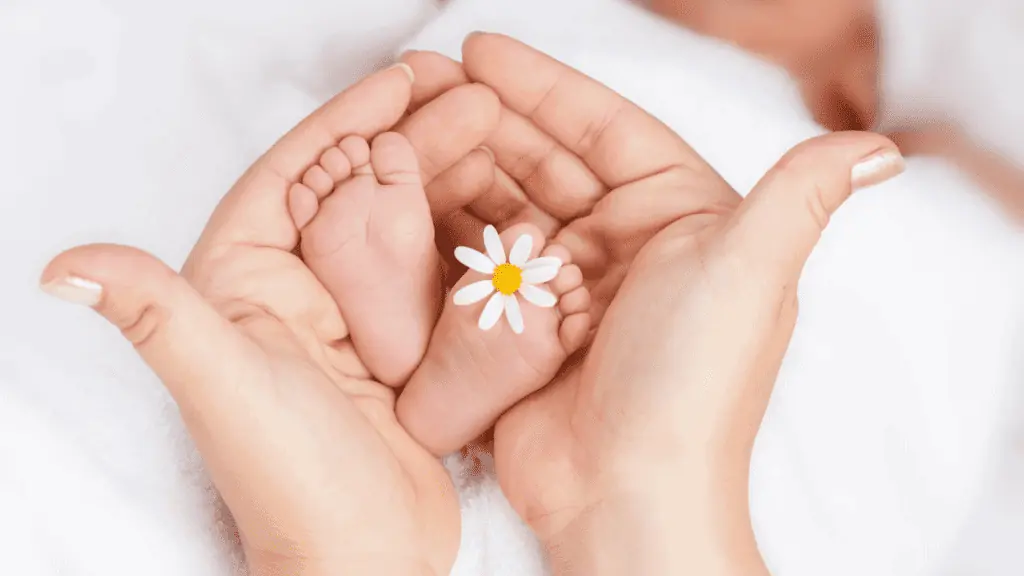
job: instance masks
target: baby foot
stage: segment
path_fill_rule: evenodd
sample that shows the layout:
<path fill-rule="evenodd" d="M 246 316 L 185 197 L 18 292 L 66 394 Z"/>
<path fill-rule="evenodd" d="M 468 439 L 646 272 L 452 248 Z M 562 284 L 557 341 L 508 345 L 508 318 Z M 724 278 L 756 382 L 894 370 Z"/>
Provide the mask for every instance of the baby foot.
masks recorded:
<path fill-rule="evenodd" d="M 452 301 L 445 305 L 425 357 L 398 400 L 396 411 L 399 421 L 418 442 L 439 456 L 452 452 L 487 430 L 507 408 L 550 382 L 569 355 L 582 346 L 590 327 L 590 296 L 578 267 L 569 263 L 569 252 L 561 246 L 548 246 L 541 258 L 527 262 L 543 249 L 544 236 L 535 225 L 516 225 L 500 236 L 490 225 L 485 233 L 486 255 L 466 248 L 456 255 L 471 268 L 454 287 Z M 530 283 L 548 283 L 551 293 Z M 503 246 L 511 246 L 507 261 Z"/>
<path fill-rule="evenodd" d="M 323 154 L 321 158 L 289 192 L 289 209 L 301 235 L 301 251 L 304 261 L 334 298 L 351 332 L 352 341 L 363 363 L 380 382 L 394 386 L 404 383 L 423 357 L 440 302 L 439 259 L 434 243 L 434 230 L 414 150 L 405 137 L 393 132 L 378 135 L 370 145 L 361 137 L 349 136 Z"/>

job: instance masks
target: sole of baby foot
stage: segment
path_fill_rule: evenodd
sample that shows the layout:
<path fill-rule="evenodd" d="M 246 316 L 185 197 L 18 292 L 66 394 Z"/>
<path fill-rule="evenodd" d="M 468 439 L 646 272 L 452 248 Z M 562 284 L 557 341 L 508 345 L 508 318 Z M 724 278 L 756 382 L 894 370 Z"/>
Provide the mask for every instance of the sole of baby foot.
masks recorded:
<path fill-rule="evenodd" d="M 289 208 L 301 235 L 301 253 L 305 262 L 335 300 L 349 328 L 357 354 L 377 380 L 395 387 L 405 382 L 423 357 L 438 311 L 440 299 L 439 259 L 434 243 L 434 229 L 414 150 L 406 138 L 394 132 L 378 135 L 371 144 L 361 137 L 349 136 L 323 154 L 318 164 L 307 171 L 302 181 L 289 191 Z"/>
<path fill-rule="evenodd" d="M 540 230 L 531 224 L 514 225 L 499 237 L 492 227 L 482 252 L 468 249 L 458 256 L 465 264 L 468 252 L 472 267 L 459 281 L 446 303 L 424 359 L 399 398 L 395 409 L 400 422 L 415 439 L 437 456 L 454 452 L 487 430 L 507 408 L 550 382 L 566 359 L 582 345 L 590 329 L 590 297 L 579 269 L 569 262 L 569 252 L 556 244 L 541 251 L 545 240 Z M 506 261 L 504 247 L 511 247 Z"/>

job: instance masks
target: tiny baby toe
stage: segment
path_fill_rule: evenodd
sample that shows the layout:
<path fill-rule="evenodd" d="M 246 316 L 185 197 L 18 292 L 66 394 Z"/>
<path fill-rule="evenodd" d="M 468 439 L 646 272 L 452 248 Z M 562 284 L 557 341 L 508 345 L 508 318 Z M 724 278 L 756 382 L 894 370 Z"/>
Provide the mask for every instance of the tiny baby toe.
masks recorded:
<path fill-rule="evenodd" d="M 549 244 L 540 256 L 545 257 L 552 257 L 557 258 L 565 265 L 572 263 L 571 254 L 567 248 L 559 244 Z"/>
<path fill-rule="evenodd" d="M 421 180 L 416 152 L 409 141 L 403 135 L 393 132 L 387 132 L 376 137 L 373 141 L 371 148 L 371 163 L 377 179 L 382 185 L 397 185 L 404 184 L 421 185 Z"/>
<path fill-rule="evenodd" d="M 554 293 L 560 296 L 574 290 L 582 285 L 583 281 L 583 276 L 581 270 L 576 265 L 568 265 L 561 268 L 555 278 L 550 281 L 549 285 Z"/>
<path fill-rule="evenodd" d="M 297 183 L 292 185 L 288 194 L 288 204 L 289 210 L 296 227 L 301 230 L 306 227 L 316 214 L 319 208 L 317 195 L 314 191 L 305 185 Z"/>
<path fill-rule="evenodd" d="M 321 156 L 319 164 L 325 171 L 332 180 L 336 183 L 349 178 L 351 174 L 352 166 L 346 154 L 339 148 L 335 146 L 329 149 Z"/>
<path fill-rule="evenodd" d="M 559 311 L 563 316 L 567 317 L 571 315 L 586 312 L 591 308 L 591 297 L 589 291 L 585 288 L 579 287 L 560 297 L 558 305 Z"/>
<path fill-rule="evenodd" d="M 559 340 L 567 354 L 571 354 L 580 348 L 587 340 L 591 325 L 591 320 L 588 313 L 570 315 L 564 319 L 559 329 Z"/>
<path fill-rule="evenodd" d="M 335 182 L 320 165 L 316 165 L 306 171 L 301 182 L 316 194 L 317 198 L 323 198 L 333 190 Z"/>
<path fill-rule="evenodd" d="M 338 147 L 348 158 L 351 168 L 351 173 L 355 175 L 363 175 L 372 174 L 372 168 L 370 165 L 370 147 L 368 142 L 364 138 L 357 136 L 349 136 L 341 140 Z"/>

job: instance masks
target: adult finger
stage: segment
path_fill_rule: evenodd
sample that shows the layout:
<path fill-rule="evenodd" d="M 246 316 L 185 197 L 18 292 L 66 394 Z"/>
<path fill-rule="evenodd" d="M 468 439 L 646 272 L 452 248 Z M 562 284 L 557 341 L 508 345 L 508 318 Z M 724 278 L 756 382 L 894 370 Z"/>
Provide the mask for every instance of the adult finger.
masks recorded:
<path fill-rule="evenodd" d="M 551 239 L 562 226 L 562 221 L 538 206 L 523 189 L 518 182 L 508 175 L 501 167 L 495 165 L 492 185 L 467 206 L 467 211 L 484 221 L 502 230 L 517 224 L 530 223 L 541 229 L 545 238 Z"/>
<path fill-rule="evenodd" d="M 595 268 L 599 270 L 613 263 L 629 263 L 644 244 L 669 224 L 682 218 L 701 214 L 720 215 L 731 213 L 741 199 L 715 171 L 694 172 L 681 169 L 672 169 L 655 175 L 641 181 L 624 185 L 611 191 L 598 202 L 590 213 L 571 222 L 556 236 L 555 241 L 567 247 L 573 254 L 574 262 L 586 271 Z"/>
<path fill-rule="evenodd" d="M 449 91 L 425 105 L 401 123 L 396 130 L 407 137 L 416 150 L 424 183 L 429 185 L 436 177 L 465 157 L 480 145 L 497 124 L 500 106 L 497 96 L 487 87 L 477 84 L 467 84 Z"/>
<path fill-rule="evenodd" d="M 297 245 L 298 235 L 287 208 L 286 195 L 291 185 L 300 180 L 304 172 L 317 161 L 323 152 L 347 135 L 359 135 L 369 138 L 390 128 L 401 118 L 409 103 L 412 75 L 407 65 L 402 64 L 369 76 L 333 98 L 287 133 L 244 174 L 223 199 L 215 211 L 192 256 L 203 254 L 214 245 L 241 244 L 291 250 Z"/>
<path fill-rule="evenodd" d="M 442 217 L 466 206 L 481 196 L 493 186 L 495 175 L 495 168 L 492 154 L 489 149 L 481 147 L 472 151 L 452 166 L 435 177 L 425 188 L 427 199 L 435 219 Z"/>
<path fill-rule="evenodd" d="M 761 278 L 783 286 L 797 278 L 833 214 L 854 190 L 874 185 L 898 175 L 904 168 L 903 159 L 895 145 L 883 136 L 869 133 L 846 132 L 826 135 L 802 143 L 786 154 L 762 180 L 741 204 L 727 230 L 727 245 L 741 256 L 744 266 L 761 273 Z"/>
<path fill-rule="evenodd" d="M 133 248 L 111 245 L 90 245 L 71 249 L 57 256 L 44 270 L 40 283 L 44 291 L 59 298 L 91 307 L 119 329 L 166 386 L 188 418 L 195 407 L 202 407 L 201 413 L 216 416 L 221 409 L 230 411 L 238 403 L 234 393 L 239 383 L 249 378 L 243 371 L 251 362 L 253 344 L 242 336 L 227 319 L 219 314 L 181 277 L 153 256 Z"/>
<path fill-rule="evenodd" d="M 701 171 L 710 170 L 706 162 L 665 125 L 607 87 L 571 68 L 511 38 L 493 34 L 473 34 L 463 44 L 463 66 L 470 78 L 492 87 L 507 107 L 527 118 L 569 151 L 583 159 L 589 168 L 610 188 L 673 168 Z M 538 203 L 553 204 L 557 198 L 537 198 Z M 545 152 L 539 151 L 536 156 L 543 157 Z"/>
<path fill-rule="evenodd" d="M 527 119 L 507 108 L 502 107 L 498 125 L 485 142 L 501 171 L 496 180 L 509 181 L 508 176 L 521 183 L 530 197 L 551 198 L 557 202 L 552 207 L 556 218 L 568 219 L 588 210 L 604 191 L 604 185 L 575 154 L 569 152 Z M 411 66 L 417 78 L 413 86 L 410 110 L 416 110 L 448 91 L 468 83 L 468 78 L 461 64 L 441 54 L 424 51 L 408 51 L 400 59 Z M 488 222 L 498 224 L 510 220 L 509 210 L 515 205 L 517 214 L 525 208 L 526 198 L 519 198 L 509 192 L 509 187 L 497 181 L 481 199 L 483 203 L 473 208 L 476 215 Z M 482 183 L 479 178 L 470 178 L 470 185 L 475 193 L 464 192 L 457 196 L 477 198 Z M 455 172 L 472 171 L 472 167 L 459 166 Z M 490 207 L 500 207 L 501 214 L 491 212 Z"/>
<path fill-rule="evenodd" d="M 509 176 L 518 183 L 529 198 L 539 204 L 554 217 L 564 220 L 569 220 L 589 211 L 608 188 L 581 158 L 543 131 L 529 119 L 510 109 L 503 108 L 496 128 L 486 141 L 486 145 L 494 151 L 497 165 Z M 507 194 L 507 189 L 495 188 L 492 203 L 500 207 L 518 200 Z"/>
<path fill-rule="evenodd" d="M 414 111 L 446 92 L 469 82 L 461 64 L 439 53 L 428 51 L 418 51 L 412 50 L 404 53 L 400 56 L 400 60 L 411 67 L 416 78 L 413 84 L 412 89 L 409 110 Z"/>

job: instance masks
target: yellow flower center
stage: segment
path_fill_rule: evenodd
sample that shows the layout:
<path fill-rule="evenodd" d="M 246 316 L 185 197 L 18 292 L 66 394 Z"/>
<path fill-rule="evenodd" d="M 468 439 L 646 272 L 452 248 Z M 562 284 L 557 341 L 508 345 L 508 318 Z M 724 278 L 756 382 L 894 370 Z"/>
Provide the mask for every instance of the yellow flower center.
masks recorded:
<path fill-rule="evenodd" d="M 492 277 L 492 284 L 497 291 L 506 296 L 511 295 L 518 290 L 522 283 L 522 269 L 512 264 L 506 263 L 497 266 L 494 271 Z"/>

